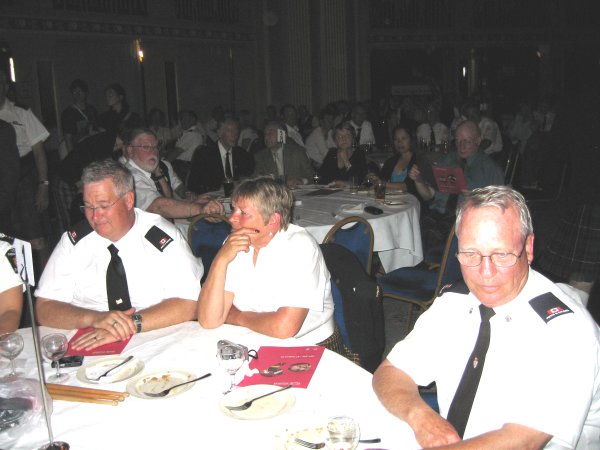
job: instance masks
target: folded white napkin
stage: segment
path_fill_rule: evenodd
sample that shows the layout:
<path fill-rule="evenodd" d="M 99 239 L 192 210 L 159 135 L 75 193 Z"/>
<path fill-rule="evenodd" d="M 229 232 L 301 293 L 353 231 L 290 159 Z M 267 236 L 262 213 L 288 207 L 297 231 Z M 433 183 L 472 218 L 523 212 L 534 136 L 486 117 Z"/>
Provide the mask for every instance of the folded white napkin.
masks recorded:
<path fill-rule="evenodd" d="M 360 213 L 364 212 L 364 209 L 366 205 L 366 203 L 360 203 L 356 205 L 344 204 L 346 205 L 341 205 L 339 209 L 338 210 L 338 214 L 353 214 Z"/>
<path fill-rule="evenodd" d="M 85 368 L 85 375 L 88 380 L 93 381 L 98 377 L 111 368 L 116 366 L 123 360 L 106 361 L 106 364 L 100 364 Z M 136 359 L 134 358 L 102 378 L 96 382 L 100 384 L 108 384 L 122 379 L 124 372 L 132 368 L 136 361 Z"/>

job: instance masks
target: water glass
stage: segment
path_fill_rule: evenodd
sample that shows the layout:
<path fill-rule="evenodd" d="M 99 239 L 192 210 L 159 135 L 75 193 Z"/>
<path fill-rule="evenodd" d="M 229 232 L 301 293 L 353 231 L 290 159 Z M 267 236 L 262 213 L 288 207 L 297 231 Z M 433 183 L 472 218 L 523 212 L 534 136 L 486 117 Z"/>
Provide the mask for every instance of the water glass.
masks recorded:
<path fill-rule="evenodd" d="M 328 450 L 353 450 L 358 446 L 360 435 L 360 431 L 358 423 L 350 417 L 344 416 L 329 418 L 326 428 L 326 434 L 325 439 Z"/>
<path fill-rule="evenodd" d="M 382 180 L 380 180 L 375 183 L 374 188 L 374 197 L 376 201 L 383 202 L 385 199 L 386 187 L 386 183 Z"/>
<path fill-rule="evenodd" d="M 47 358 L 53 362 L 57 360 L 56 369 L 56 374 L 48 377 L 48 382 L 60 383 L 68 379 L 68 375 L 60 372 L 60 365 L 58 362 L 66 353 L 68 349 L 68 341 L 66 335 L 59 333 L 55 333 L 45 336 L 41 341 L 42 351 Z"/>
<path fill-rule="evenodd" d="M 24 345 L 23 337 L 19 333 L 13 332 L 11 333 L 7 333 L 0 335 L 0 355 L 8 359 L 9 358 L 11 371 L 7 376 L 3 378 L 3 381 L 9 381 L 17 377 L 15 362 L 16 357 L 20 354 L 23 349 Z"/>
<path fill-rule="evenodd" d="M 229 344 L 218 347 L 217 356 L 220 365 L 230 376 L 230 384 L 229 389 L 224 393 L 227 393 L 236 388 L 235 375 L 245 361 L 245 355 L 242 347 L 234 344 Z"/>
<path fill-rule="evenodd" d="M 230 198 L 233 192 L 234 188 L 234 180 L 231 178 L 225 178 L 224 183 L 223 181 L 224 193 L 224 197 L 226 198 Z"/>

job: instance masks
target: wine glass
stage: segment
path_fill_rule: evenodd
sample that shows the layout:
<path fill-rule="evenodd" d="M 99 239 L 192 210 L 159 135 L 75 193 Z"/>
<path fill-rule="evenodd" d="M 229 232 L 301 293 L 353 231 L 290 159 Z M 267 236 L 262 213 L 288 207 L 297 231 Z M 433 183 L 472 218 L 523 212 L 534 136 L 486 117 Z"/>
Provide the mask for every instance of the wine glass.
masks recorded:
<path fill-rule="evenodd" d="M 52 361 L 56 361 L 56 374 L 48 377 L 48 381 L 58 383 L 62 382 L 68 378 L 68 375 L 60 372 L 60 365 L 57 361 L 64 356 L 68 349 L 68 341 L 66 335 L 59 333 L 54 333 L 44 337 L 41 342 L 43 352 L 46 357 Z"/>
<path fill-rule="evenodd" d="M 240 346 L 233 344 L 227 344 L 229 345 L 224 345 L 218 348 L 217 357 L 219 361 L 219 365 L 230 375 L 230 384 L 229 389 L 224 393 L 226 394 L 236 388 L 235 379 L 235 374 L 243 364 L 245 359 L 244 351 Z"/>
<path fill-rule="evenodd" d="M 360 430 L 357 422 L 350 417 L 344 416 L 329 418 L 326 428 L 327 433 L 325 439 L 328 450 L 354 450 L 358 446 L 360 434 Z"/>
<path fill-rule="evenodd" d="M 20 354 L 23 349 L 24 345 L 23 337 L 19 334 L 15 332 L 7 333 L 0 335 L 0 355 L 10 360 L 10 366 L 11 370 L 9 374 L 1 380 L 8 381 L 17 377 L 15 362 L 16 357 Z"/>
<path fill-rule="evenodd" d="M 319 183 L 320 177 L 318 172 L 314 172 L 313 177 L 313 181 L 315 185 L 318 185 Z"/>

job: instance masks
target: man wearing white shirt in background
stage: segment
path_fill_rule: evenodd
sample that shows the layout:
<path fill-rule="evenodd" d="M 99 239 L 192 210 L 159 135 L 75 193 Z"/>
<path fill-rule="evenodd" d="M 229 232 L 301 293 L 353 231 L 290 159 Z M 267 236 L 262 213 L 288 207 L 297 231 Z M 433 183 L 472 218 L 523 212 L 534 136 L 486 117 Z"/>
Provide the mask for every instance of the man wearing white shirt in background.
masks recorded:
<path fill-rule="evenodd" d="M 351 113 L 351 119 L 350 123 L 355 130 L 355 137 L 356 135 L 355 143 L 358 145 L 371 144 L 375 145 L 376 143 L 372 127 L 370 121 L 366 120 L 367 114 L 366 108 L 360 103 L 356 103 L 353 107 Z"/>
<path fill-rule="evenodd" d="M 322 163 L 330 148 L 335 146 L 330 133 L 333 127 L 333 123 L 336 112 L 328 109 L 323 109 L 319 114 L 319 126 L 312 131 L 306 140 L 306 152 L 315 167 L 318 168 Z"/>
<path fill-rule="evenodd" d="M 20 175 L 19 182 L 16 192 L 16 199 L 13 226 L 19 237 L 30 242 L 35 255 L 37 255 L 38 268 L 42 269 L 47 257 L 47 247 L 41 214 L 47 210 L 49 203 L 49 187 L 47 159 L 43 143 L 50 134 L 29 108 L 24 108 L 11 101 L 6 97 L 9 87 L 9 80 L 4 72 L 0 69 L 0 119 L 12 125 L 16 134 L 16 141 L 20 158 Z"/>
<path fill-rule="evenodd" d="M 304 141 L 300 133 L 299 128 L 297 124 L 297 112 L 296 107 L 290 104 L 287 104 L 282 106 L 280 111 L 282 120 L 284 124 L 286 133 L 288 138 L 291 139 L 300 146 L 303 147 L 305 146 Z"/>
<path fill-rule="evenodd" d="M 478 124 L 481 134 L 481 139 L 480 150 L 489 155 L 497 154 L 503 150 L 503 143 L 501 133 L 498 124 L 491 118 L 482 114 L 478 106 L 471 104 L 465 108 L 465 115 L 469 121 L 470 120 Z"/>
<path fill-rule="evenodd" d="M 135 203 L 136 207 L 146 211 L 158 214 L 167 219 L 187 218 L 203 213 L 215 213 L 220 214 L 224 212 L 222 204 L 202 196 L 198 197 L 192 202 L 183 199 L 186 195 L 185 187 L 174 171 L 171 165 L 167 161 L 161 160 L 158 151 L 158 140 L 152 131 L 148 129 L 136 129 L 131 132 L 130 141 L 126 146 L 125 151 L 127 158 L 127 166 L 131 171 L 134 177 L 136 194 Z"/>

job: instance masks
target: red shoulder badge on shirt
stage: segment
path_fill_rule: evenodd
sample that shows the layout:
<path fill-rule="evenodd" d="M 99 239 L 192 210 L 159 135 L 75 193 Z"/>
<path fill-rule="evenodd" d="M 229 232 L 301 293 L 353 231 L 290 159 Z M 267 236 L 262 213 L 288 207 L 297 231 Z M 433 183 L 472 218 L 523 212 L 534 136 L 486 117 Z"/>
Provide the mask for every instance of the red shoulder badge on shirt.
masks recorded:
<path fill-rule="evenodd" d="M 573 311 L 552 293 L 548 292 L 530 300 L 529 303 L 536 313 L 547 323 L 556 318 L 565 314 L 573 313 Z"/>
<path fill-rule="evenodd" d="M 166 247 L 172 242 L 173 242 L 173 238 L 171 237 L 165 232 L 156 226 L 154 226 L 146 233 L 145 238 L 160 251 L 163 252 Z"/>
<path fill-rule="evenodd" d="M 75 224 L 72 229 L 67 231 L 68 236 L 72 244 L 75 245 L 84 237 L 93 231 L 93 230 L 88 221 L 84 219 Z"/>

